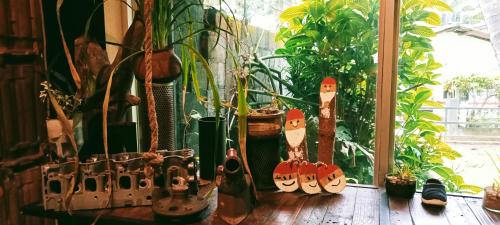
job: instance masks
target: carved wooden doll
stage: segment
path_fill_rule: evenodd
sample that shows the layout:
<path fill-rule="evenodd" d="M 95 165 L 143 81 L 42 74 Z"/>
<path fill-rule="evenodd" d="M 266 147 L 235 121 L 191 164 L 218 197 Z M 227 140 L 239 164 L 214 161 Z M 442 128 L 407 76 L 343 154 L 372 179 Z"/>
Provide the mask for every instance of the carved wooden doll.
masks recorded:
<path fill-rule="evenodd" d="M 306 134 L 306 122 L 304 114 L 300 110 L 296 109 L 291 109 L 293 110 L 288 111 L 286 118 L 285 129 L 285 135 L 288 148 L 289 160 L 298 160 L 300 161 L 308 159 L 307 151 Z"/>
<path fill-rule="evenodd" d="M 282 162 L 276 166 L 273 172 L 273 176 L 275 184 L 279 189 L 285 192 L 293 192 L 297 190 L 298 190 L 299 186 L 298 177 L 298 168 L 299 162 L 290 160 Z"/>
<path fill-rule="evenodd" d="M 330 164 L 319 163 L 318 166 L 317 178 L 320 185 L 324 190 L 330 193 L 338 193 L 342 191 L 345 187 L 346 185 L 346 180 L 345 176 L 343 172 L 338 166 Z"/>
<path fill-rule="evenodd" d="M 321 83 L 320 92 L 320 111 L 319 118 L 318 157 L 318 161 L 330 164 L 333 162 L 333 154 L 335 139 L 335 132 L 336 122 L 335 124 L 336 116 L 335 104 L 336 100 L 336 80 L 330 77 L 326 77 Z"/>
<path fill-rule="evenodd" d="M 321 192 L 321 188 L 318 183 L 317 178 L 317 168 L 315 164 L 307 162 L 308 161 L 302 161 L 298 169 L 299 181 L 299 182 L 301 190 L 308 194 L 316 194 Z"/>

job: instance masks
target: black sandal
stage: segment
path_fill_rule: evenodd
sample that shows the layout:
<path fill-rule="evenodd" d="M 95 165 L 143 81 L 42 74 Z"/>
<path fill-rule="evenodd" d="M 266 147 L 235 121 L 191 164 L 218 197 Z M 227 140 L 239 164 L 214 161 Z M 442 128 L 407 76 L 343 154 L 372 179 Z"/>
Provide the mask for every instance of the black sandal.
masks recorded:
<path fill-rule="evenodd" d="M 431 178 L 432 179 L 428 179 L 424 185 L 422 193 L 422 203 L 426 205 L 443 206 L 447 205 L 447 196 L 446 192 L 445 187 L 440 180 L 435 179 Z"/>

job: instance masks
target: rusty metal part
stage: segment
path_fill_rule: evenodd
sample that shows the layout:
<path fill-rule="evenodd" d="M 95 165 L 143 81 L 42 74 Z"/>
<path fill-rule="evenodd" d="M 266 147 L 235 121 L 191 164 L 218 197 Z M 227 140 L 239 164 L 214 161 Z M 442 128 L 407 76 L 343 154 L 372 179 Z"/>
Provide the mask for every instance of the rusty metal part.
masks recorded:
<path fill-rule="evenodd" d="M 165 181 L 162 192 L 154 195 L 153 210 L 156 215 L 164 220 L 183 221 L 186 219 L 200 218 L 195 215 L 201 215 L 209 205 L 207 197 L 197 195 L 198 193 L 198 188 L 196 172 L 197 168 L 196 162 L 194 158 L 194 151 L 191 149 L 182 149 L 184 150 L 170 151 L 158 151 L 164 158 L 161 172 Z"/>
<path fill-rule="evenodd" d="M 232 148 L 227 151 L 225 160 L 222 166 L 219 166 L 218 171 L 219 176 L 218 183 L 218 210 L 217 208 L 218 215 L 221 219 L 230 224 L 238 224 L 246 218 L 253 208 L 254 202 L 252 195 L 251 185 L 249 177 L 244 175 L 243 165 L 235 149 Z"/>
<path fill-rule="evenodd" d="M 139 206 L 151 205 L 154 186 L 153 179 L 146 177 L 144 171 L 146 164 L 141 153 L 122 153 L 111 155 L 111 171 L 106 171 L 106 163 L 104 155 L 94 155 L 85 162 L 80 164 L 78 174 L 74 170 L 74 161 L 70 161 L 63 163 L 50 163 L 42 166 L 43 186 L 43 195 L 44 207 L 46 210 L 51 209 L 57 211 L 68 211 L 64 204 L 68 191 L 69 183 L 72 177 L 76 175 L 79 178 L 72 197 L 70 206 L 72 210 L 94 209 L 98 209 L 114 207 Z M 109 196 L 107 183 L 108 179 L 112 179 L 112 191 L 111 204 L 108 204 Z"/>

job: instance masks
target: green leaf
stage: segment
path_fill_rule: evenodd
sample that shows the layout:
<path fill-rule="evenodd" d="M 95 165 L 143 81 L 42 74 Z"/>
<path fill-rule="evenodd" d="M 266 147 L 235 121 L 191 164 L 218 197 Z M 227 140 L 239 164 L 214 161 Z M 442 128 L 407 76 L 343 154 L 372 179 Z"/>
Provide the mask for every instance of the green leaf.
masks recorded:
<path fill-rule="evenodd" d="M 432 91 L 428 89 L 422 89 L 422 91 L 419 91 L 417 95 L 415 97 L 415 103 L 417 104 L 421 104 L 431 97 L 432 95 Z"/>
<path fill-rule="evenodd" d="M 433 171 L 441 177 L 445 179 L 450 179 L 451 175 L 455 173 L 454 172 L 452 169 L 442 166 L 437 166 L 430 169 Z"/>
<path fill-rule="evenodd" d="M 307 14 L 308 10 L 308 8 L 306 4 L 305 3 L 300 5 L 299 5 L 288 8 L 281 13 L 279 17 L 281 21 L 286 22 L 290 23 L 289 24 L 293 23 L 293 20 L 296 18 L 302 18 Z"/>
<path fill-rule="evenodd" d="M 411 30 L 410 31 L 411 33 L 422 36 L 423 37 L 433 37 L 437 34 L 430 28 L 425 26 L 416 26 Z"/>
<path fill-rule="evenodd" d="M 427 100 L 423 102 L 423 105 L 433 107 L 439 108 L 443 108 L 444 106 L 443 104 L 435 101 L 429 100 Z"/>
<path fill-rule="evenodd" d="M 441 16 L 434 12 L 427 12 L 428 14 L 426 18 L 423 20 L 427 23 L 431 25 L 438 26 L 442 25 L 441 24 Z"/>
<path fill-rule="evenodd" d="M 472 192 L 473 193 L 478 193 L 482 191 L 482 188 L 478 186 L 466 184 L 464 184 L 459 186 L 460 190 L 467 190 Z"/>
<path fill-rule="evenodd" d="M 437 115 L 434 113 L 427 111 L 423 111 L 419 112 L 419 113 L 422 118 L 425 118 L 431 120 L 437 121 L 441 121 L 441 117 Z"/>

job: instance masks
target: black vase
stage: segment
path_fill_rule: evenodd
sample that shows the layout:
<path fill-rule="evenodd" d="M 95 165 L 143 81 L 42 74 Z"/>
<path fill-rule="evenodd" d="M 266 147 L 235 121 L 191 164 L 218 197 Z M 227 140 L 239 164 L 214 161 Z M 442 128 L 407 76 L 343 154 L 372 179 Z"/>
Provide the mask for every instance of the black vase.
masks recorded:
<path fill-rule="evenodd" d="M 216 117 L 205 117 L 198 120 L 199 136 L 199 154 L 200 178 L 206 180 L 214 180 L 216 176 L 216 169 L 218 165 L 222 165 L 224 160 L 225 155 L 226 143 L 226 123 L 225 118 L 221 117 L 219 121 L 219 128 L 217 133 L 216 130 Z"/>

